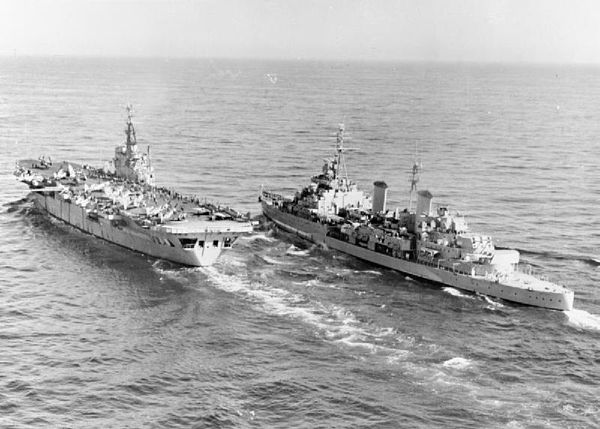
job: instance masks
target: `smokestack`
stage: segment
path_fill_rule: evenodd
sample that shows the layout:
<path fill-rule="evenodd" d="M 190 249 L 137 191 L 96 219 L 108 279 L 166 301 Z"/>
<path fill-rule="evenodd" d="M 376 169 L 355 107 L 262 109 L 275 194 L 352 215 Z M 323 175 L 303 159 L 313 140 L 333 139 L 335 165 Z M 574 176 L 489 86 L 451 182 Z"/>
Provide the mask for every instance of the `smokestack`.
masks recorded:
<path fill-rule="evenodd" d="M 428 190 L 418 191 L 417 201 L 416 216 L 417 219 L 424 214 L 427 216 L 431 216 L 431 201 L 433 196 Z"/>
<path fill-rule="evenodd" d="M 382 181 L 375 181 L 374 184 L 373 202 L 372 207 L 373 213 L 386 212 L 387 192 L 388 187 L 386 183 Z"/>

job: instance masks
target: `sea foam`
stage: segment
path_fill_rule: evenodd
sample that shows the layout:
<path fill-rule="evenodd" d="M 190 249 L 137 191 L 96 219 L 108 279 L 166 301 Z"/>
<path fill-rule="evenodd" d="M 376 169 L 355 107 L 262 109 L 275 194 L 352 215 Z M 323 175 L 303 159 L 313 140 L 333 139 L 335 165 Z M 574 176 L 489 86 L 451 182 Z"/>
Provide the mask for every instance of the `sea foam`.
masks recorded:
<path fill-rule="evenodd" d="M 271 242 L 275 241 L 275 239 L 263 233 L 257 233 L 259 234 L 244 236 L 240 237 L 239 240 L 252 242 L 251 241 L 261 240 L 269 242 Z"/>
<path fill-rule="evenodd" d="M 303 250 L 293 245 L 291 246 L 290 246 L 286 252 L 286 254 L 296 256 L 308 256 L 310 249 L 305 249 Z"/>
<path fill-rule="evenodd" d="M 299 320 L 314 327 L 318 336 L 327 341 L 348 347 L 365 349 L 371 354 L 380 353 L 386 356 L 394 356 L 395 361 L 400 359 L 410 352 L 401 347 L 405 340 L 392 328 L 386 328 L 367 326 L 362 322 L 348 309 L 339 305 L 312 301 L 305 296 L 259 282 L 253 282 L 244 276 L 236 274 L 226 274 L 214 267 L 206 267 L 201 269 L 219 289 L 245 296 L 251 299 L 268 313 Z"/>
<path fill-rule="evenodd" d="M 583 310 L 573 309 L 575 310 L 565 311 L 569 324 L 581 329 L 596 331 L 600 331 L 600 316 L 589 313 Z"/>
<path fill-rule="evenodd" d="M 453 296 L 459 297 L 463 298 L 474 299 L 474 296 L 463 293 L 457 289 L 456 289 L 452 287 L 443 287 L 442 290 L 447 293 Z"/>
<path fill-rule="evenodd" d="M 460 357 L 455 357 L 445 361 L 442 365 L 445 367 L 455 369 L 464 369 L 471 365 L 471 360 Z"/>

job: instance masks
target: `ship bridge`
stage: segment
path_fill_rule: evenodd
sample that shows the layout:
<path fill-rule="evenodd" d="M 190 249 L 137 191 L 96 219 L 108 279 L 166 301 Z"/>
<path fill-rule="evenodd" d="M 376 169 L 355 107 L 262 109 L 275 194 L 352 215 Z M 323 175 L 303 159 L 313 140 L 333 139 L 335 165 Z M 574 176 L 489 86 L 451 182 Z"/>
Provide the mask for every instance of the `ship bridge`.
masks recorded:
<path fill-rule="evenodd" d="M 124 144 L 115 148 L 115 156 L 113 160 L 116 175 L 127 180 L 146 184 L 154 186 L 154 172 L 151 164 L 149 146 L 146 154 L 140 153 L 138 150 L 136 135 L 134 126 L 132 122 L 132 115 L 131 106 L 127 106 L 128 117 L 125 132 L 126 136 L 126 140 Z"/>

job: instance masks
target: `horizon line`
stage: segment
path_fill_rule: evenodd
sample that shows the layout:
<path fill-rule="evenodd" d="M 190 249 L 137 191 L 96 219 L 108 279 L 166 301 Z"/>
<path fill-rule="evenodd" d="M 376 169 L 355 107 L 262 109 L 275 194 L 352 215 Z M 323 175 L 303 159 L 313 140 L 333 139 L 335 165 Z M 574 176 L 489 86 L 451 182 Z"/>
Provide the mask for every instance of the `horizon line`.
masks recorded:
<path fill-rule="evenodd" d="M 281 57 L 259 56 L 252 57 L 238 56 L 190 56 L 136 55 L 114 54 L 107 55 L 87 54 L 28 54 L 0 53 L 0 59 L 54 58 L 75 59 L 107 59 L 130 60 L 201 60 L 212 61 L 216 60 L 225 61 L 264 61 L 297 62 L 364 63 L 386 63 L 391 64 L 395 63 L 414 64 L 453 64 L 458 65 L 462 64 L 499 65 L 529 65 L 600 66 L 600 62 L 586 61 L 542 61 L 490 60 L 415 59 L 407 58 L 373 58 L 297 57 Z"/>

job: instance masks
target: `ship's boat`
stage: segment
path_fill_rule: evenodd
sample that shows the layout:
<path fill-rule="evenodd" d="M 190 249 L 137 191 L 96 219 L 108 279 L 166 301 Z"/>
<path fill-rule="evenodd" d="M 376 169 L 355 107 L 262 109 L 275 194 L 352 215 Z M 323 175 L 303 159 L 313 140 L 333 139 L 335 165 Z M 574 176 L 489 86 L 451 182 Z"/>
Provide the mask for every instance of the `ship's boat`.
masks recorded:
<path fill-rule="evenodd" d="M 443 205 L 434 205 L 432 194 L 426 190 L 416 190 L 422 166 L 416 160 L 412 169 L 409 208 L 390 210 L 386 208 L 388 187 L 384 181 L 374 181 L 373 196 L 359 190 L 356 184 L 348 179 L 344 157 L 344 126 L 339 126 L 334 157 L 325 161 L 321 173 L 312 177 L 310 184 L 291 196 L 284 196 L 262 188 L 259 195 L 264 216 L 283 229 L 294 233 L 306 239 L 384 267 L 390 268 L 427 281 L 523 304 L 559 310 L 572 310 L 574 295 L 572 290 L 531 274 L 530 267 L 522 266 L 518 250 L 496 249 L 491 237 L 469 231 L 464 218 Z"/>
<path fill-rule="evenodd" d="M 230 208 L 201 202 L 199 197 L 181 194 L 171 189 L 156 186 L 149 150 L 145 153 L 139 152 L 130 106 L 128 112 L 125 143 L 116 148 L 112 167 L 97 168 L 65 161 L 57 163 L 43 156 L 36 160 L 22 160 L 17 162 L 15 174 L 18 180 L 28 185 L 31 191 L 29 197 L 36 206 L 54 217 L 87 233 L 132 250 L 185 265 L 196 266 L 207 266 L 214 263 L 223 250 L 230 248 L 239 236 L 251 232 L 253 227 L 248 215 L 244 215 Z"/>

